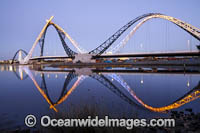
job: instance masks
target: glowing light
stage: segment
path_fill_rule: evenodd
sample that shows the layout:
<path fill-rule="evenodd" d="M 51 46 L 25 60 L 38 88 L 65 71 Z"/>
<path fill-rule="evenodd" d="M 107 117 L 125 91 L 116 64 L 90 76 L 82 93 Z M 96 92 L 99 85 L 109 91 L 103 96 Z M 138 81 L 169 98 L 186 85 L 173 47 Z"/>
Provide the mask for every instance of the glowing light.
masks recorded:
<path fill-rule="evenodd" d="M 4 66 L 2 66 L 1 69 L 1 71 L 4 71 Z"/>
<path fill-rule="evenodd" d="M 190 85 L 189 80 L 187 83 L 188 88 Z"/>
<path fill-rule="evenodd" d="M 189 75 L 187 82 L 187 87 L 191 86 L 190 85 L 190 79 L 191 77 Z"/>
<path fill-rule="evenodd" d="M 9 66 L 9 71 L 11 71 L 12 73 L 13 70 L 12 66 Z"/>
<path fill-rule="evenodd" d="M 143 76 L 141 76 L 141 80 L 140 83 L 143 84 L 144 83 Z"/>

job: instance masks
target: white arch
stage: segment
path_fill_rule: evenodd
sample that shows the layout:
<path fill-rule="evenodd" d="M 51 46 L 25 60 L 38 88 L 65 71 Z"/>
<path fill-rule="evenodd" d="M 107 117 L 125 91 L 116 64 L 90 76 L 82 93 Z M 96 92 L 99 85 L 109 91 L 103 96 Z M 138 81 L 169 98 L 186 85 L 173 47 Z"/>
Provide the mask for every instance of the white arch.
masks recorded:
<path fill-rule="evenodd" d="M 160 14 L 156 14 L 146 17 L 132 29 L 130 33 L 117 45 L 108 52 L 109 53 L 113 53 L 111 54 L 118 52 L 121 48 L 125 46 L 130 39 L 139 28 L 147 21 L 154 18 L 159 18 L 167 20 L 177 25 L 183 29 L 193 34 L 199 38 L 200 41 L 200 29 L 193 26 L 176 18 L 173 17 Z"/>
<path fill-rule="evenodd" d="M 38 43 L 38 42 L 41 38 L 43 34 L 49 25 L 49 24 L 53 25 L 58 29 L 64 33 L 64 34 L 70 41 L 78 51 L 78 52 L 83 53 L 87 52 L 86 51 L 80 47 L 80 46 L 76 41 L 71 38 L 73 37 L 70 37 L 68 33 L 64 31 L 61 27 L 56 24 L 50 21 L 52 20 L 54 16 L 50 16 L 52 17 L 48 20 L 47 21 L 45 25 L 38 36 L 33 45 L 27 56 L 23 59 L 25 60 L 21 60 L 20 63 L 21 64 L 27 64 L 29 60 L 32 56 L 34 50 Z"/>

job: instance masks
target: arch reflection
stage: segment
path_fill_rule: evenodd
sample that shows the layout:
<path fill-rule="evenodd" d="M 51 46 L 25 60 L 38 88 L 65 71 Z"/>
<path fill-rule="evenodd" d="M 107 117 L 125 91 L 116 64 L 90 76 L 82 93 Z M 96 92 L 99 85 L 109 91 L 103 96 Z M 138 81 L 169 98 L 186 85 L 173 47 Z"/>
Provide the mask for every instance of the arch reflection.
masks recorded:
<path fill-rule="evenodd" d="M 0 71 L 6 71 L 13 72 L 17 79 L 21 80 L 25 80 L 29 77 L 28 76 L 25 72 L 24 73 L 23 66 L 9 65 L 0 65 Z"/>
<path fill-rule="evenodd" d="M 170 110 L 178 108 L 184 105 L 185 104 L 190 102 L 200 97 L 200 83 L 196 86 L 190 91 L 183 96 L 179 98 L 172 103 L 166 106 L 160 107 L 153 107 L 143 102 L 136 94 L 131 88 L 119 75 L 113 74 L 106 74 L 110 77 L 119 83 L 125 89 L 127 90 L 130 95 L 130 96 L 128 96 L 123 93 L 116 85 L 114 85 L 112 81 L 107 78 L 104 74 L 94 74 L 87 76 L 82 75 L 78 76 L 76 77 L 78 77 L 76 81 L 71 88 L 67 91 L 66 90 L 67 86 L 70 82 L 72 78 L 74 73 L 69 73 L 67 77 L 63 86 L 63 89 L 61 94 L 57 101 L 58 102 L 53 103 L 50 99 L 48 95 L 46 84 L 46 83 L 47 82 L 43 83 L 43 87 L 40 87 L 34 78 L 34 77 L 31 72 L 28 68 L 24 68 L 24 70 L 27 74 L 32 80 L 39 91 L 43 96 L 49 104 L 51 108 L 55 110 L 57 113 L 57 109 L 54 107 L 65 101 L 74 90 L 85 78 L 90 77 L 94 79 L 113 92 L 123 100 L 130 104 L 140 108 L 144 108 L 151 111 L 156 112 L 166 112 Z M 134 98 L 138 103 L 142 104 L 140 105 L 136 104 L 130 97 Z M 61 73 L 60 69 L 59 72 Z M 45 79 L 42 80 L 45 81 Z"/>
<path fill-rule="evenodd" d="M 134 98 L 142 105 L 146 108 L 152 111 L 157 112 L 165 112 L 170 110 L 175 109 L 179 107 L 196 99 L 200 97 L 200 81 L 197 86 L 196 86 L 190 91 L 183 96 L 179 98 L 171 104 L 166 106 L 160 107 L 153 107 L 144 103 L 139 97 L 138 98 L 136 94 L 131 87 L 121 78 L 120 77 L 120 76 L 114 74 L 109 76 L 111 76 L 111 77 L 117 81 L 128 91 L 130 95 Z"/>

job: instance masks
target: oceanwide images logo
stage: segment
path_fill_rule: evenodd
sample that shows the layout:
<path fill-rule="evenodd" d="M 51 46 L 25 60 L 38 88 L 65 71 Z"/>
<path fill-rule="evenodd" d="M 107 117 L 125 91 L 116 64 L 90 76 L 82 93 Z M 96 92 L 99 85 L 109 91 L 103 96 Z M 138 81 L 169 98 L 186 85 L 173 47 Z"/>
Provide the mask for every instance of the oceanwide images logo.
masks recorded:
<path fill-rule="evenodd" d="M 133 129 L 133 127 L 156 127 L 154 126 L 163 127 L 175 127 L 175 120 L 173 119 L 151 119 L 148 123 L 146 119 L 111 119 L 107 116 L 104 117 L 104 119 L 100 119 L 97 115 L 95 118 L 90 117 L 92 116 L 88 116 L 88 118 L 84 119 L 53 119 L 48 116 L 42 116 L 40 120 L 40 122 L 41 126 L 46 127 L 125 127 L 128 129 Z M 27 115 L 25 119 L 25 123 L 27 127 L 34 127 L 36 124 L 36 117 L 33 115 Z"/>
<path fill-rule="evenodd" d="M 25 125 L 28 127 L 34 127 L 35 126 L 37 121 L 35 116 L 33 115 L 27 115 L 25 119 Z"/>

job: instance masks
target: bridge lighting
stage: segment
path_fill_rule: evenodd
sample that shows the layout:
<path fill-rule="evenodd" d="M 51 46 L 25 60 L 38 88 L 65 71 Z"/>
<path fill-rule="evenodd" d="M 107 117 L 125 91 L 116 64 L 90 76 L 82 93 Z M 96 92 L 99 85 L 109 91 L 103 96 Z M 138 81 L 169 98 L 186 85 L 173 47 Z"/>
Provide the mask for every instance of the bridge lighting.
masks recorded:
<path fill-rule="evenodd" d="M 48 79 L 50 76 L 48 73 L 47 75 Z"/>
<path fill-rule="evenodd" d="M 56 73 L 55 78 L 58 78 L 58 75 Z"/>
<path fill-rule="evenodd" d="M 6 71 L 9 71 L 9 67 L 7 65 L 6 67 Z"/>
<path fill-rule="evenodd" d="M 190 85 L 190 77 L 188 77 L 187 83 L 187 87 L 191 86 Z"/>
<path fill-rule="evenodd" d="M 190 86 L 190 82 L 188 80 L 187 84 L 188 88 Z"/>
<path fill-rule="evenodd" d="M 107 53 L 106 51 L 106 54 L 111 55 L 114 53 L 112 51 L 108 51 Z M 112 50 L 112 47 L 111 48 Z"/>
<path fill-rule="evenodd" d="M 9 66 L 9 71 L 11 71 L 12 73 L 13 70 L 12 66 Z"/>
<path fill-rule="evenodd" d="M 4 71 L 4 66 L 1 66 L 1 71 Z"/>
<path fill-rule="evenodd" d="M 16 69 L 18 68 L 14 67 L 14 71 L 18 70 Z"/>
<path fill-rule="evenodd" d="M 49 20 L 47 19 L 46 18 L 46 23 L 52 22 L 51 21 L 54 17 L 55 16 L 51 16 Z"/>
<path fill-rule="evenodd" d="M 142 75 L 140 83 L 143 84 L 144 82 L 143 77 Z"/>

